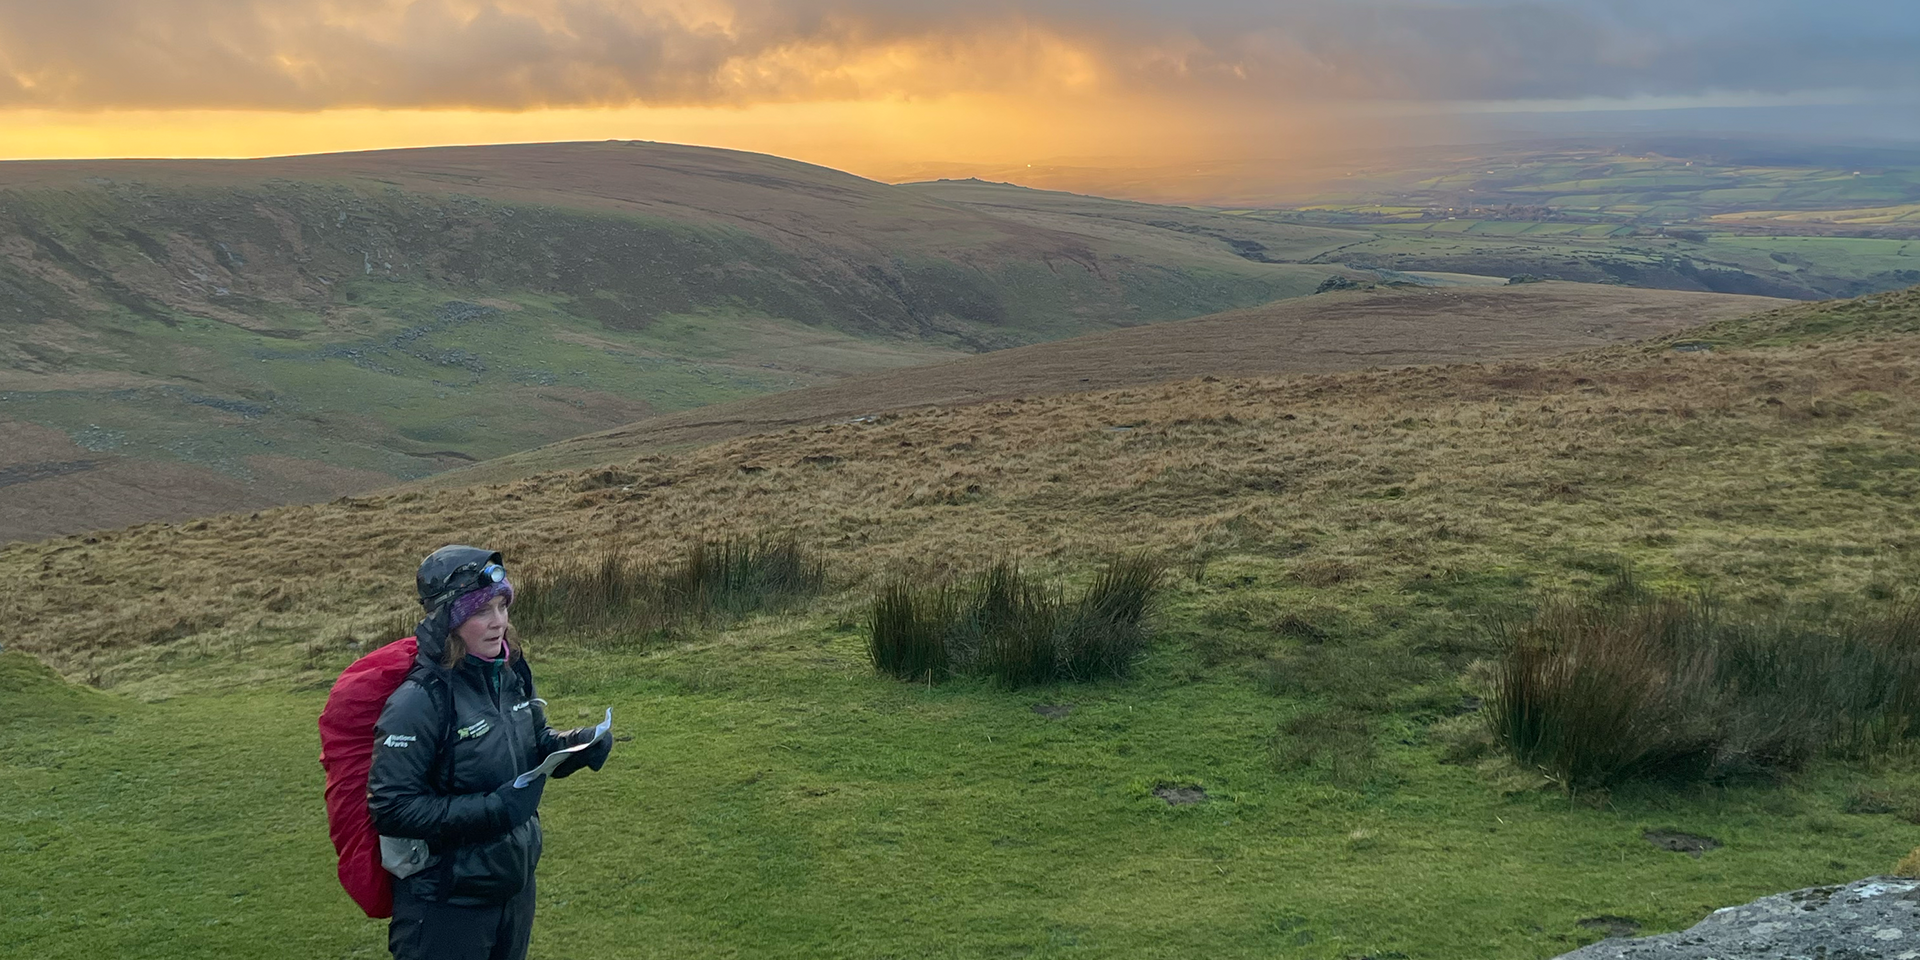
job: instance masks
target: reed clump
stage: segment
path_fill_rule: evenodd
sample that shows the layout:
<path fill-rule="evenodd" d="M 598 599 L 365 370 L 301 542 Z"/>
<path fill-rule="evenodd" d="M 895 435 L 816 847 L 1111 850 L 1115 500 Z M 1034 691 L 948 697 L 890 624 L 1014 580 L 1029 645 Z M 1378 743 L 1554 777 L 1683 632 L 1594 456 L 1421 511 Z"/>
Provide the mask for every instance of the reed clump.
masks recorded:
<path fill-rule="evenodd" d="M 1085 592 L 1070 599 L 1061 583 L 1035 578 L 1013 561 L 1001 561 L 968 578 L 921 587 L 903 577 L 886 584 L 868 611 L 869 655 L 877 671 L 902 679 L 938 682 L 956 675 L 988 676 L 1011 688 L 1047 683 L 1127 677 L 1148 644 L 1150 618 L 1166 577 L 1166 567 L 1156 558 L 1137 553 L 1109 561 Z"/>
<path fill-rule="evenodd" d="M 788 608 L 824 591 L 827 581 L 826 564 L 794 541 L 753 538 L 697 542 L 679 561 L 663 565 L 651 564 L 616 546 L 561 557 L 526 576 L 512 609 L 516 625 L 529 633 L 642 634 Z"/>
<path fill-rule="evenodd" d="M 1879 617 L 1844 619 L 1804 612 L 1763 617 L 1732 615 L 1705 597 L 1637 596 L 1614 602 L 1557 602 L 1509 631 L 1488 716 L 1493 732 L 1515 761 L 1542 770 L 1568 788 L 1611 785 L 1630 780 L 1700 781 L 1789 772 L 1820 756 L 1858 757 L 1892 750 L 1920 734 L 1920 607 L 1913 606 Z"/>

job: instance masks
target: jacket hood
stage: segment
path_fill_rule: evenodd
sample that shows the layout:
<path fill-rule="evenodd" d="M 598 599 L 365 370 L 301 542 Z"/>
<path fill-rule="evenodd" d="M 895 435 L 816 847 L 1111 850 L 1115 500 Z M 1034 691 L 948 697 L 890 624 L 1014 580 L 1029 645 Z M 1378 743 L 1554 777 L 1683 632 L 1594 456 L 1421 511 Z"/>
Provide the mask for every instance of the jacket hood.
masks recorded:
<path fill-rule="evenodd" d="M 416 659 L 437 670 L 445 670 L 442 665 L 450 632 L 448 624 L 450 617 L 451 604 L 442 604 L 419 622 L 415 629 L 417 648 Z"/>

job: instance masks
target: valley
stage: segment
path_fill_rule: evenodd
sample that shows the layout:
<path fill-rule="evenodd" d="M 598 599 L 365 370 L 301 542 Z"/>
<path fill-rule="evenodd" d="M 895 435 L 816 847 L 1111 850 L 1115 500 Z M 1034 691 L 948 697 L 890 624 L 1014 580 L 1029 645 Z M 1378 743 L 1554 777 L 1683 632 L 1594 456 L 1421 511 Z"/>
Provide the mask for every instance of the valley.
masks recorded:
<path fill-rule="evenodd" d="M 1310 292 L 1338 267 L 1250 262 L 1224 247 L 1144 235 L 1110 238 L 1023 224 L 817 167 L 761 156 L 656 144 L 614 143 L 442 149 L 249 161 L 40 162 L 0 164 L 0 419 L 20 433 L 65 434 L 71 444 L 10 448 L 0 466 L 13 476 L 0 538 L 30 537 L 357 492 L 656 414 L 883 369 L 1106 329 L 1204 314 Z M 1304 253 L 1330 246 L 1324 228 L 1292 227 Z M 60 486 L 32 479 L 64 463 Z"/>

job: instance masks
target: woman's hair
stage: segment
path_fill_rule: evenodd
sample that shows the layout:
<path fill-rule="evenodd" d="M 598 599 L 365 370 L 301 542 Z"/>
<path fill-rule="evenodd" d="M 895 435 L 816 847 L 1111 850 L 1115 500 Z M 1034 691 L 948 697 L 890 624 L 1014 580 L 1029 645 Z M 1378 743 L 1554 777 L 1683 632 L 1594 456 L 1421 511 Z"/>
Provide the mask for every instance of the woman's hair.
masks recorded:
<path fill-rule="evenodd" d="M 457 629 L 448 633 L 441 661 L 442 666 L 453 669 L 467 653 L 466 643 L 458 634 Z M 519 658 L 522 653 L 518 637 L 510 624 L 504 634 L 509 661 Z"/>

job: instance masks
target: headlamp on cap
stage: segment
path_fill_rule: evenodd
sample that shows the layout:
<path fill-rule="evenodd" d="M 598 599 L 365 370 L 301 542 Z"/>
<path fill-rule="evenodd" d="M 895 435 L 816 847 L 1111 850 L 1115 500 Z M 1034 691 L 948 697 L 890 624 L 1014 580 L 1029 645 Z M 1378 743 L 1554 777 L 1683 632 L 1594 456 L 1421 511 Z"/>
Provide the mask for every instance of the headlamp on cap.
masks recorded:
<path fill-rule="evenodd" d="M 465 594 L 506 580 L 506 571 L 499 562 L 489 560 L 464 564 L 447 573 L 441 589 L 434 592 L 431 597 L 423 598 L 422 605 L 430 610 Z"/>

